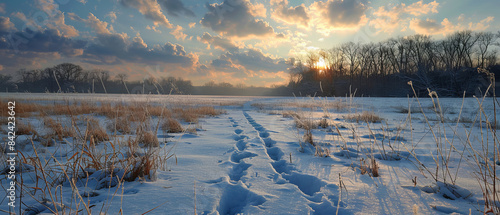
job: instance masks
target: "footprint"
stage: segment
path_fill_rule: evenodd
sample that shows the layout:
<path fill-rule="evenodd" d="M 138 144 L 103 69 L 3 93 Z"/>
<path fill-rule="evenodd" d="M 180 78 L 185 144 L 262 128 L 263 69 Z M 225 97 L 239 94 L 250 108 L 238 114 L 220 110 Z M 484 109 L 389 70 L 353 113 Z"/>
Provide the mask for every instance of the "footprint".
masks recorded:
<path fill-rule="evenodd" d="M 285 173 L 289 173 L 290 169 L 289 171 L 288 165 L 285 160 L 278 160 L 280 161 L 271 162 L 271 164 L 273 168 L 276 172 L 280 174 Z"/>
<path fill-rule="evenodd" d="M 246 138 L 248 138 L 248 136 L 244 135 L 233 135 L 233 139 L 236 141 L 242 140 Z"/>
<path fill-rule="evenodd" d="M 308 205 L 315 211 L 311 214 L 316 215 L 325 215 L 332 214 L 332 211 L 337 211 L 337 207 L 339 207 L 335 205 L 338 203 L 338 199 L 337 201 L 331 201 L 324 199 L 319 203 L 313 203 Z M 338 211 L 338 214 L 353 214 L 341 206 Z M 342 206 L 342 201 L 341 204 Z"/>
<path fill-rule="evenodd" d="M 235 132 L 235 134 L 240 134 L 244 131 L 241 129 L 237 129 L 233 132 Z"/>
<path fill-rule="evenodd" d="M 214 184 L 222 182 L 224 178 L 222 177 L 220 178 L 211 180 L 207 180 L 203 181 L 202 182 L 210 184 Z"/>
<path fill-rule="evenodd" d="M 263 139 L 266 147 L 268 147 L 268 148 L 273 146 L 276 142 L 277 141 L 275 141 L 270 138 L 265 138 Z"/>
<path fill-rule="evenodd" d="M 311 196 L 320 191 L 321 187 L 322 187 L 327 184 L 314 176 L 302 174 L 294 172 L 290 174 L 282 174 L 283 178 L 287 180 L 291 183 L 295 185 L 305 194 Z"/>
<path fill-rule="evenodd" d="M 246 146 L 247 144 L 245 140 L 238 140 L 236 144 L 237 149 L 240 151 L 242 151 L 246 149 Z"/>
<path fill-rule="evenodd" d="M 240 183 L 233 185 L 229 183 L 224 183 L 226 184 L 221 184 L 223 190 L 222 195 L 219 201 L 219 205 L 217 206 L 217 210 L 219 214 L 227 214 L 232 215 L 241 213 L 245 207 L 250 206 L 258 206 L 263 204 L 266 200 L 264 197 L 253 192 L 248 190 L 248 189 L 244 184 Z"/>
<path fill-rule="evenodd" d="M 453 213 L 462 214 L 467 214 L 461 212 L 456 208 L 444 206 L 436 205 L 430 205 L 432 208 L 433 209 L 439 212 L 447 214 L 455 214 Z"/>
<path fill-rule="evenodd" d="M 267 138 L 271 135 L 267 132 L 260 132 L 259 135 L 261 138 Z"/>
<path fill-rule="evenodd" d="M 257 154 L 249 152 L 234 152 L 231 156 L 231 161 L 237 163 L 241 163 L 239 162 L 243 159 L 257 156 Z"/>
<path fill-rule="evenodd" d="M 255 129 L 260 132 L 265 130 L 263 126 L 259 125 L 257 125 L 253 127 L 255 128 Z"/>
<path fill-rule="evenodd" d="M 280 149 L 276 147 L 271 147 L 273 148 L 268 148 L 267 147 L 266 152 L 271 159 L 275 161 L 279 161 L 284 154 Z"/>
<path fill-rule="evenodd" d="M 140 191 L 137 189 L 128 189 L 124 191 L 124 194 L 136 194 Z"/>
<path fill-rule="evenodd" d="M 241 163 L 235 164 L 231 170 L 230 169 L 229 176 L 232 181 L 238 181 L 246 174 L 245 172 L 251 165 L 252 164 L 247 164 L 243 162 Z"/>

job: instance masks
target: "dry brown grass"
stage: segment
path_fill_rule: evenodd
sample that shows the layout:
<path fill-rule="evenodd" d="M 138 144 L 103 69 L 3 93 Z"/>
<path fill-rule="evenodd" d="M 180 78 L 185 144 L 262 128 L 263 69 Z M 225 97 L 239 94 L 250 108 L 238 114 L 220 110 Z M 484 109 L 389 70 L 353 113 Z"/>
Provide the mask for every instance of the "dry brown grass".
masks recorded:
<path fill-rule="evenodd" d="M 206 117 L 208 116 L 211 117 L 219 115 L 225 113 L 225 111 L 216 109 L 214 107 L 210 106 L 204 106 L 202 107 L 181 108 L 176 108 L 172 109 L 173 113 L 177 115 L 179 119 L 181 119 L 186 122 L 191 123 L 197 123 L 199 118 Z"/>
<path fill-rule="evenodd" d="M 40 105 L 34 104 L 32 103 L 16 102 L 16 106 L 15 110 L 17 118 L 18 117 L 28 117 L 32 115 L 32 114 L 40 111 Z"/>
<path fill-rule="evenodd" d="M 313 140 L 313 136 L 311 130 L 305 130 L 304 136 L 303 137 L 303 141 L 306 143 L 308 143 L 312 145 L 313 146 L 315 146 L 315 144 Z"/>
<path fill-rule="evenodd" d="M 20 121 L 17 121 L 16 127 L 17 131 L 16 130 L 16 135 L 38 135 L 38 133 L 34 128 L 30 122 L 26 123 L 26 124 Z"/>
<path fill-rule="evenodd" d="M 352 107 L 353 107 L 353 105 L 348 103 L 348 102 L 341 99 L 337 99 L 332 102 L 329 102 L 327 105 L 328 108 L 332 108 L 336 110 L 337 111 L 341 111 L 339 112 L 345 111 Z"/>
<path fill-rule="evenodd" d="M 199 120 L 198 119 L 200 116 L 193 112 L 185 111 L 181 111 L 179 117 L 184 121 L 190 123 L 198 123 Z"/>
<path fill-rule="evenodd" d="M 365 159 L 361 159 L 360 162 L 360 173 L 363 175 L 368 173 L 372 176 L 370 177 L 379 177 L 379 167 L 375 159 L 373 158 L 371 159 L 370 160 L 370 165 L 368 165 Z"/>
<path fill-rule="evenodd" d="M 43 146 L 52 146 L 67 137 L 74 137 L 73 142 L 90 142 L 90 144 L 79 145 L 71 154 L 67 164 L 60 165 L 56 158 L 51 159 L 50 164 L 40 161 L 40 157 L 28 157 L 19 162 L 29 163 L 35 168 L 34 177 L 43 184 L 42 188 L 35 188 L 20 184 L 28 193 L 34 193 L 49 204 L 58 204 L 58 201 L 45 193 L 54 193 L 54 190 L 61 189 L 61 182 L 74 182 L 78 180 L 85 184 L 88 176 L 98 171 L 102 173 L 100 177 L 118 178 L 118 186 L 124 181 L 133 181 L 139 179 L 145 180 L 148 178 L 154 181 L 156 171 L 160 169 L 165 171 L 168 159 L 174 156 L 169 149 L 153 148 L 160 145 L 152 127 L 159 127 L 150 124 L 152 116 L 170 117 L 169 109 L 158 107 L 102 103 L 103 104 L 85 103 L 47 104 L 37 105 L 33 104 L 21 105 L 16 102 L 16 109 L 21 106 L 21 113 L 33 115 L 38 113 L 43 122 L 47 135 L 42 136 L 39 144 Z M 99 124 L 104 117 L 94 118 L 81 114 L 89 114 L 93 116 L 105 116 L 112 120 L 110 127 L 124 133 L 131 132 L 129 117 L 140 121 L 141 129 L 135 138 L 128 138 L 129 156 L 119 156 L 126 153 L 127 147 L 115 147 L 115 144 L 121 144 L 119 138 L 106 143 L 113 147 L 96 147 L 97 143 L 110 140 L 106 131 Z M 85 211 L 89 214 L 92 207 L 87 204 L 80 195 L 77 188 L 71 187 L 79 200 L 74 201 L 82 210 L 76 211 L 63 207 L 57 208 L 51 213 L 57 213 L 64 209 L 63 214 Z M 18 121 L 17 128 L 17 134 L 34 134 L 36 131 L 30 123 L 23 124 Z M 110 189 L 113 185 L 104 179 L 102 183 L 98 184 L 96 189 Z M 210 111 L 199 109 L 197 113 L 199 116 L 210 115 Z M 32 145 L 35 153 L 45 151 L 46 149 L 36 147 L 32 140 Z M 138 153 L 138 145 L 142 144 L 148 148 Z M 67 115 L 72 117 L 56 117 L 62 115 Z M 61 119 L 67 119 L 73 123 L 66 122 Z M 86 130 L 78 130 L 82 127 Z M 5 112 L 1 112 L 2 117 Z"/>
<path fill-rule="evenodd" d="M 327 119 L 325 118 L 321 119 L 320 119 L 318 123 L 317 123 L 319 127 L 324 128 L 330 127 L 329 126 L 329 124 Z"/>
<path fill-rule="evenodd" d="M 99 121 L 96 119 L 92 118 L 88 118 L 87 121 L 87 125 L 85 133 L 85 139 L 90 141 L 90 145 L 96 144 L 100 142 L 107 141 L 109 140 L 109 137 L 105 129 L 104 129 L 99 125 Z"/>
<path fill-rule="evenodd" d="M 306 100 L 300 100 L 292 101 L 277 103 L 253 103 L 251 106 L 259 108 L 259 109 L 274 108 L 278 106 L 286 108 L 294 108 L 305 109 L 303 108 L 312 109 L 322 109 L 324 110 L 329 109 L 333 109 L 337 111 L 343 111 L 347 110 L 352 107 L 356 105 L 350 104 L 345 100 L 341 99 L 330 100 L 318 98 L 313 98 Z"/>
<path fill-rule="evenodd" d="M 294 118 L 295 126 L 297 128 L 301 128 L 307 130 L 311 130 L 317 128 L 317 123 L 312 120 L 313 119 L 307 118 L 301 117 L 303 118 Z"/>
<path fill-rule="evenodd" d="M 379 167 L 375 159 L 373 157 L 371 160 L 371 172 L 373 177 L 379 177 Z"/>
<path fill-rule="evenodd" d="M 141 144 L 145 147 L 157 147 L 159 146 L 159 142 L 157 136 L 157 128 L 153 129 L 150 125 L 150 124 L 146 122 L 143 122 L 137 127 L 136 132 L 136 143 Z"/>
<path fill-rule="evenodd" d="M 126 166 L 130 168 L 128 176 L 124 179 L 127 181 L 132 181 L 138 178 L 143 178 L 150 177 L 148 178 L 155 181 L 156 175 L 156 171 L 163 167 L 164 171 L 167 163 L 167 160 L 176 155 L 170 154 L 170 150 L 162 157 L 157 149 L 158 148 L 148 148 L 145 153 L 139 156 L 133 156 L 128 158 Z M 138 145 L 137 140 L 133 141 L 132 139 L 129 139 L 129 145 L 134 146 Z M 129 154 L 135 154 L 134 151 L 130 151 Z M 133 147 L 132 150 L 137 150 L 136 147 Z"/>
<path fill-rule="evenodd" d="M 344 117 L 346 121 L 354 122 L 358 123 L 362 122 L 373 123 L 379 123 L 384 119 L 380 117 L 373 112 L 364 111 L 363 113 L 350 114 Z"/>
<path fill-rule="evenodd" d="M 43 137 L 42 138 L 40 144 L 45 147 L 49 147 L 54 146 L 55 142 L 55 139 L 54 141 L 53 136 L 47 135 Z"/>
<path fill-rule="evenodd" d="M 316 108 L 320 108 L 324 105 L 317 101 L 296 101 L 294 102 L 289 102 L 281 103 L 280 105 L 284 107 L 288 107 L 303 108 L 307 108 L 311 109 Z"/>
<path fill-rule="evenodd" d="M 299 119 L 302 117 L 299 114 L 294 111 L 283 111 L 282 114 L 283 117 L 286 118 L 292 118 L 296 119 L 295 118 Z"/>
<path fill-rule="evenodd" d="M 313 146 L 317 146 L 316 145 L 313 140 L 312 129 L 314 129 L 318 127 L 317 123 L 315 123 L 311 117 L 306 117 L 301 114 L 294 112 L 291 111 L 286 113 L 288 117 L 293 117 L 295 125 L 296 128 L 300 129 L 304 129 L 304 134 L 302 138 L 303 143 L 308 143 Z M 303 148 L 302 144 L 300 148 Z"/>
<path fill-rule="evenodd" d="M 32 115 L 34 113 L 39 111 L 40 109 L 40 105 L 31 103 L 28 103 L 17 101 L 15 103 L 15 109 L 14 109 L 16 117 L 28 117 Z M 0 116 L 3 118 L 10 116 L 7 112 L 11 111 L 6 108 L 2 108 L 0 111 Z M 14 99 L 11 99 L 7 100 L 3 100 L 5 101 L 0 100 L 0 107 L 7 107 L 8 100 L 9 101 L 15 101 Z"/>
<path fill-rule="evenodd" d="M 148 114 L 148 115 L 152 116 L 163 117 L 171 117 L 172 114 L 170 110 L 165 107 L 161 106 L 145 106 L 144 109 Z"/>
<path fill-rule="evenodd" d="M 184 131 L 183 127 L 181 125 L 177 120 L 172 118 L 169 118 L 165 120 L 164 121 L 161 127 L 162 127 L 162 130 L 167 133 L 180 133 Z"/>
<path fill-rule="evenodd" d="M 43 121 L 45 126 L 50 130 L 49 134 L 45 137 L 48 138 L 49 136 L 62 142 L 63 138 L 70 137 L 74 137 L 76 136 L 76 132 L 74 131 L 73 127 L 69 126 L 63 126 L 60 120 L 55 120 L 50 117 L 45 117 Z"/>
<path fill-rule="evenodd" d="M 117 117 L 119 118 L 112 119 L 110 123 L 109 123 L 107 127 L 112 133 L 119 132 L 122 134 L 131 134 L 132 132 L 131 123 L 127 118 L 123 117 Z"/>
<path fill-rule="evenodd" d="M 62 104 L 44 105 L 44 109 L 47 109 L 45 115 L 70 115 L 95 114 L 107 117 L 107 118 L 112 119 L 119 117 L 130 117 L 134 120 L 139 121 L 144 118 L 143 115 L 152 116 L 170 116 L 171 112 L 166 107 L 158 106 L 154 106 L 149 104 L 131 103 L 133 104 L 117 103 L 113 104 L 108 102 L 102 102 L 98 105 L 97 103 L 81 102 L 74 102 L 70 104 L 67 102 L 66 104 Z"/>
<path fill-rule="evenodd" d="M 367 173 L 368 173 L 369 167 L 367 165 L 365 160 L 363 159 L 361 159 L 360 162 L 360 173 L 363 175 Z"/>
<path fill-rule="evenodd" d="M 157 136 L 151 131 L 142 131 L 137 133 L 137 141 L 139 144 L 143 144 L 146 147 L 159 147 L 159 142 Z"/>
<path fill-rule="evenodd" d="M 187 127 L 189 128 L 185 129 L 185 132 L 192 134 L 198 135 L 197 134 L 198 130 L 196 129 L 198 128 L 192 127 Z"/>
<path fill-rule="evenodd" d="M 264 109 L 269 106 L 268 104 L 260 103 L 252 103 L 251 106 L 254 107 L 255 107 L 261 110 Z"/>

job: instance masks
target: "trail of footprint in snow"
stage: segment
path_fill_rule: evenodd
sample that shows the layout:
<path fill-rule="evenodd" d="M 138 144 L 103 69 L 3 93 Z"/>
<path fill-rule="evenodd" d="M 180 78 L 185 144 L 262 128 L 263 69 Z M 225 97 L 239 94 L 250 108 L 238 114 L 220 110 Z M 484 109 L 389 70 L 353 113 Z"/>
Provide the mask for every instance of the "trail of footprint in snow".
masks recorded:
<path fill-rule="evenodd" d="M 314 176 L 300 173 L 292 166 L 282 159 L 284 154 L 280 148 L 275 146 L 276 142 L 270 137 L 270 133 L 260 124 L 255 121 L 246 111 L 242 111 L 245 117 L 258 133 L 261 141 L 265 146 L 266 153 L 271 161 L 270 163 L 272 167 L 284 180 L 277 179 L 275 182 L 279 184 L 288 183 L 294 184 L 311 203 L 308 205 L 314 210 L 313 214 L 332 214 L 339 206 L 343 214 L 350 213 L 344 209 L 345 207 L 344 203 L 340 202 L 342 204 L 338 205 L 338 196 L 332 195 L 327 195 L 321 192 L 324 190 L 333 193 L 338 193 L 338 186 L 326 182 Z"/>
<path fill-rule="evenodd" d="M 219 214 L 240 214 L 244 208 L 248 206 L 258 206 L 262 204 L 267 200 L 264 197 L 253 192 L 248 189 L 247 185 L 241 181 L 241 178 L 247 174 L 247 170 L 253 165 L 243 162 L 244 159 L 255 157 L 257 154 L 251 152 L 245 151 L 247 143 L 248 136 L 241 134 L 245 131 L 239 128 L 238 122 L 231 117 L 228 118 L 232 124 L 232 127 L 235 128 L 233 138 L 236 142 L 235 145 L 237 150 L 233 150 L 230 159 L 232 167 L 228 173 L 228 177 L 224 177 L 214 180 L 205 181 L 205 183 L 213 184 L 223 191 L 219 201 L 219 203 L 216 209 Z"/>

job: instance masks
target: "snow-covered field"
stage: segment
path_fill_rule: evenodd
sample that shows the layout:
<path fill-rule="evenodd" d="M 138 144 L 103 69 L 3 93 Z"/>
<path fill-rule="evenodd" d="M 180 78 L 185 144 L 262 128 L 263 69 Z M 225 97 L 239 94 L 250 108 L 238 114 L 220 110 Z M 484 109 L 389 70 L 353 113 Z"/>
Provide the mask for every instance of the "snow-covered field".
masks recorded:
<path fill-rule="evenodd" d="M 194 132 L 170 133 L 156 132 L 160 147 L 139 147 L 137 154 L 146 154 L 152 149 L 162 158 L 154 177 L 139 177 L 133 181 L 123 180 L 128 170 L 105 167 L 111 175 L 103 174 L 95 168 L 89 174 L 71 178 L 71 172 L 66 173 L 71 180 L 53 178 L 63 170 L 84 169 L 88 167 L 70 168 L 82 150 L 76 138 L 66 138 L 48 146 L 36 140 L 31 143 L 31 135 L 17 136 L 16 145 L 26 163 L 22 174 L 18 174 L 17 200 L 14 212 L 19 213 L 19 200 L 23 203 L 21 211 L 33 214 L 64 210 L 65 213 L 78 213 L 134 214 L 245 214 L 414 214 L 481 214 L 485 209 L 485 202 L 499 201 L 491 198 L 498 192 L 491 183 L 499 181 L 493 178 L 498 172 L 495 163 L 499 141 L 488 125 L 493 123 L 495 115 L 492 98 L 443 98 L 439 99 L 440 107 L 429 98 L 337 98 L 298 98 L 264 97 L 101 95 L 0 94 L 1 100 L 44 104 L 69 103 L 85 100 L 94 102 L 141 103 L 173 107 L 210 105 L 227 112 L 217 116 L 200 118 L 197 125 L 181 122 L 184 128 L 195 127 Z M 127 146 L 120 143 L 137 134 L 115 134 L 107 129 L 111 139 L 98 144 L 91 151 L 101 155 L 116 156 L 116 160 L 126 159 Z M 10 181 L 4 173 L 0 178 L 1 211 L 12 211 L 6 197 Z M 40 115 L 17 117 L 17 121 L 31 124 L 41 135 L 46 130 Z M 381 122 L 368 122 L 354 119 L 363 113 L 383 118 Z M 95 116 L 102 128 L 110 127 L 111 120 L 103 116 Z M 71 124 L 73 115 L 47 116 Z M 302 123 L 311 125 L 312 144 L 307 142 L 308 126 L 296 126 Z M 7 143 L 7 124 L 3 124 L 1 138 Z M 38 165 L 54 172 L 41 175 Z M 157 125 L 160 117 L 151 117 L 150 124 Z M 489 193 L 486 199 L 483 193 L 487 188 Z M 75 126 L 84 129 L 85 123 Z M 105 156 L 97 159 L 109 159 Z"/>

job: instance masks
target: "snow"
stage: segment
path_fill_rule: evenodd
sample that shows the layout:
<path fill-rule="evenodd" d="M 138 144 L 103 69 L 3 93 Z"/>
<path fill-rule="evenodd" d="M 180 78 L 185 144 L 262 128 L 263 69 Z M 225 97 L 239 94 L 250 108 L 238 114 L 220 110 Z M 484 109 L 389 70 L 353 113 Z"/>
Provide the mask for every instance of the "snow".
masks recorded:
<path fill-rule="evenodd" d="M 218 105 L 227 110 L 227 114 L 200 120 L 201 129 L 195 134 L 158 134 L 161 143 L 160 147 L 166 154 L 168 150 L 176 156 L 168 160 L 165 168 L 158 171 L 154 180 L 142 179 L 129 182 L 119 182 L 117 178 L 108 178 L 101 170 L 93 172 L 86 184 L 75 184 L 87 205 L 92 205 L 92 214 L 107 213 L 141 214 L 153 209 L 149 214 L 267 214 L 412 214 L 415 209 L 422 214 L 469 214 L 469 210 L 475 215 L 484 209 L 484 198 L 476 176 L 478 169 L 466 144 L 466 136 L 470 131 L 474 149 L 483 152 L 480 143 L 481 130 L 479 125 L 456 123 L 459 116 L 474 119 L 480 110 L 476 98 L 466 98 L 462 105 L 462 98 L 443 98 L 439 101 L 447 117 L 444 123 L 439 123 L 439 115 L 432 111 L 433 103 L 431 99 L 419 98 L 427 118 L 431 120 L 428 125 L 422 113 L 412 113 L 410 125 L 407 114 L 400 111 L 410 105 L 412 111 L 420 109 L 416 100 L 411 98 L 295 98 L 274 97 L 144 96 L 84 95 L 49 94 L 34 98 L 32 94 L 1 94 L 0 98 L 13 98 L 33 102 L 72 101 L 88 99 L 95 101 L 144 102 L 164 104 L 175 102 Z M 294 119 L 271 113 L 284 110 L 295 110 L 315 120 L 327 116 L 329 123 L 335 123 L 339 126 L 312 130 L 314 142 L 330 152 L 328 157 L 315 156 L 317 149 L 301 141 L 305 130 L 295 128 Z M 446 184 L 441 180 L 436 183 L 428 172 L 419 165 L 418 161 L 422 162 L 431 172 L 435 172 L 436 142 L 430 127 L 434 129 L 438 139 L 443 139 L 445 152 L 450 152 L 448 180 L 456 178 L 456 185 Z M 72 144 L 58 143 L 50 148 L 36 145 L 43 160 L 50 161 L 54 156 L 61 162 L 70 160 Z M 68 207 L 74 211 L 84 209 L 76 207 L 71 185 L 67 182 L 54 192 L 63 204 L 49 205 L 52 210 Z M 385 119 L 382 123 L 364 123 L 346 122 L 343 117 L 351 113 L 359 113 L 363 111 L 372 111 Z M 27 194 L 22 198 L 31 213 L 50 213 L 45 200 L 36 201 Z M 377 160 L 380 177 L 373 177 L 369 174 L 361 174 L 362 161 L 369 163 L 372 156 Z M 40 180 L 32 178 L 33 172 L 25 172 L 23 183 L 28 187 L 45 186 Z M 491 119 L 493 115 L 491 100 L 486 99 L 483 112 Z M 349 106 L 345 109 L 327 108 L 331 101 L 341 101 Z M 302 104 L 321 104 L 316 107 L 296 107 L 280 105 L 289 103 Z M 36 127 L 43 127 L 41 120 L 32 117 L 20 120 L 29 121 Z M 34 149 L 28 144 L 22 150 L 24 156 L 33 156 Z M 2 187 L 8 187 L 6 176 L 0 175 Z M 0 209 L 8 212 L 7 200 L 3 200 Z M 101 150 L 111 151 L 109 144 L 101 144 Z M 0 189 L 0 196 L 6 196 L 6 189 Z M 27 136 L 20 136 L 17 141 L 26 141 Z M 100 122 L 104 128 L 106 118 L 102 117 Z M 449 142 L 453 143 L 456 149 L 449 149 Z M 486 144 L 493 148 L 491 137 Z M 123 176 L 123 172 L 117 171 L 114 175 Z M 41 195 L 39 190 L 34 197 Z M 6 138 L 5 131 L 1 137 Z"/>

